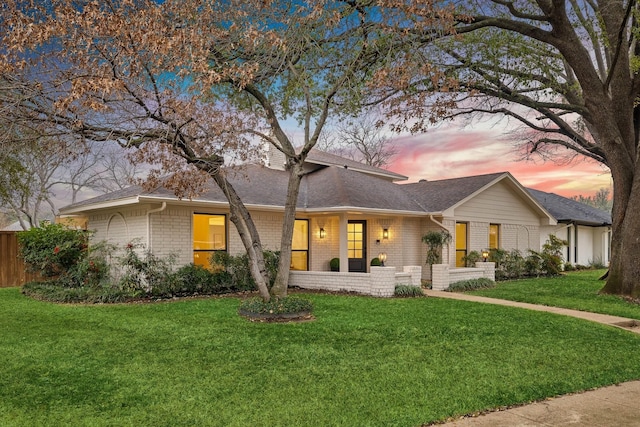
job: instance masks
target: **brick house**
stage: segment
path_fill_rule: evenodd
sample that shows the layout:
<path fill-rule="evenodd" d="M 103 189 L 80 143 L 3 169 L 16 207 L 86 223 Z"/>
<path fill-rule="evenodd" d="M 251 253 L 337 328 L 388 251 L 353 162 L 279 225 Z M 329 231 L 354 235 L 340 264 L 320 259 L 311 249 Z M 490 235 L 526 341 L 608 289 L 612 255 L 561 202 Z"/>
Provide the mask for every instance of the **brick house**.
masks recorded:
<path fill-rule="evenodd" d="M 428 231 L 446 229 L 452 234 L 454 243 L 443 251 L 443 263 L 453 268 L 462 266 L 462 257 L 472 250 L 479 251 L 493 247 L 525 251 L 530 248 L 538 250 L 546 232 L 558 223 L 549 211 L 507 172 L 445 180 L 400 184 L 408 177 L 319 151 L 311 151 L 306 163 L 307 173 L 301 184 L 293 244 L 292 271 L 329 271 L 331 258 L 339 258 L 341 272 L 369 272 L 371 259 L 386 253 L 386 265 L 396 267 L 425 265 L 426 249 L 420 238 Z M 192 200 L 179 199 L 169 190 L 160 187 L 150 192 L 134 186 L 68 206 L 60 210 L 63 215 L 85 217 L 97 240 L 108 240 L 121 246 L 137 238 L 157 255 L 177 254 L 179 264 L 193 263 L 206 265 L 213 251 L 243 252 L 243 247 L 233 225 L 229 220 L 228 204 L 222 192 L 212 182 L 205 192 Z M 229 173 L 229 179 L 251 212 L 265 249 L 278 249 L 287 179 L 283 158 L 271 155 L 265 163 L 245 165 Z M 423 268 L 422 279 L 430 279 L 429 269 Z"/>

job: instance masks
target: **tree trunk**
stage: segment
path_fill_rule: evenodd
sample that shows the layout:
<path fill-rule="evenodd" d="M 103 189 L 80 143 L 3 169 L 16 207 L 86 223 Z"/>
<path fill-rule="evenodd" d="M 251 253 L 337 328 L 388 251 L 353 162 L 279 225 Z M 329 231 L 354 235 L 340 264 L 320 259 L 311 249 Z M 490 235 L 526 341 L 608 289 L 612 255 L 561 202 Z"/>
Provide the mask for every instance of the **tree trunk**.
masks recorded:
<path fill-rule="evenodd" d="M 627 197 L 614 191 L 614 206 L 613 215 L 611 257 L 607 281 L 600 293 L 628 296 L 634 298 L 640 298 L 640 180 L 640 174 L 636 171 L 631 187 L 630 195 Z M 616 186 L 616 191 L 620 190 L 621 193 L 624 186 Z"/>
<path fill-rule="evenodd" d="M 222 172 L 218 171 L 214 173 L 209 173 L 227 198 L 230 208 L 230 219 L 234 224 L 248 255 L 249 266 L 252 277 L 256 283 L 260 294 L 265 302 L 270 300 L 269 286 L 268 288 L 269 278 L 264 259 L 262 244 L 257 230 L 249 212 L 232 186 L 226 179 Z"/>
<path fill-rule="evenodd" d="M 288 287 L 291 258 L 292 243 L 295 221 L 297 203 L 300 185 L 304 172 L 301 163 L 295 163 L 289 169 L 289 177 L 286 202 L 284 211 L 283 226 L 280 248 L 280 256 L 277 275 L 273 286 L 271 290 L 271 295 L 281 298 L 286 297 Z"/>

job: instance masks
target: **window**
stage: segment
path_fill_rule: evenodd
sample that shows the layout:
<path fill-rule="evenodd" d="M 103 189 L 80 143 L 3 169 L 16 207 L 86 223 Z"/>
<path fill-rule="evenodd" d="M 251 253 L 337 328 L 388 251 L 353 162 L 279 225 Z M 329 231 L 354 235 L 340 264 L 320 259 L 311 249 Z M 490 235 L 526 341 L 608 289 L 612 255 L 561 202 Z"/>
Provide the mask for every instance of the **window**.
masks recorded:
<path fill-rule="evenodd" d="M 216 215 L 195 213 L 193 216 L 193 259 L 194 264 L 206 267 L 211 267 L 210 258 L 213 253 L 217 251 L 226 251 L 226 215 Z"/>
<path fill-rule="evenodd" d="M 294 229 L 292 243 L 292 251 L 290 268 L 293 270 L 308 270 L 309 246 L 309 221 L 305 219 L 296 219 L 294 225 Z"/>
<path fill-rule="evenodd" d="M 489 249 L 497 249 L 500 247 L 499 242 L 499 225 L 497 224 L 490 224 L 489 229 Z"/>
<path fill-rule="evenodd" d="M 364 246 L 364 222 L 348 222 L 348 258 L 363 258 Z"/>
<path fill-rule="evenodd" d="M 467 256 L 467 239 L 468 223 L 456 223 L 456 267 L 465 267 L 466 264 L 463 258 Z"/>

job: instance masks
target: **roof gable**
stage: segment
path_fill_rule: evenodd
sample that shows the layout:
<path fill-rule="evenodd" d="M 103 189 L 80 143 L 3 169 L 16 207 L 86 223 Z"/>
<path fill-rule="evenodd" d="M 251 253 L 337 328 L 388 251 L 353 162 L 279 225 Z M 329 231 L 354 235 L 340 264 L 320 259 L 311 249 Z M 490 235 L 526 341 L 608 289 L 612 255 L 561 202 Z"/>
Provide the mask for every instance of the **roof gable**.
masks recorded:
<path fill-rule="evenodd" d="M 408 177 L 385 169 L 369 165 L 330 153 L 315 149 L 312 149 L 309 153 L 305 161 L 305 163 L 322 166 L 336 166 L 354 170 L 355 171 L 371 175 L 378 176 L 393 181 L 403 181 L 408 179 Z"/>
<path fill-rule="evenodd" d="M 556 224 L 555 220 L 551 214 L 531 196 L 511 174 L 507 172 L 496 173 L 435 181 L 424 181 L 416 183 L 402 185 L 424 209 L 425 211 L 433 214 L 438 213 L 446 213 L 452 216 L 454 210 L 492 186 L 501 182 L 510 188 L 516 198 L 520 199 L 546 224 Z"/>

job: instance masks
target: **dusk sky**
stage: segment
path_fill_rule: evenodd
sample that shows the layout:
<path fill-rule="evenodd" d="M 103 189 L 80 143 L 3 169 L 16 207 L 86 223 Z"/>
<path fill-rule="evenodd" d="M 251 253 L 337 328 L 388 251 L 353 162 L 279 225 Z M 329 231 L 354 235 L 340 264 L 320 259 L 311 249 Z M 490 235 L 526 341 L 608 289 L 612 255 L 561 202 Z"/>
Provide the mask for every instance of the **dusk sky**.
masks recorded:
<path fill-rule="evenodd" d="M 496 126 L 490 128 L 479 126 L 460 128 L 454 125 L 444 126 L 430 130 L 425 134 L 410 136 L 402 136 L 394 138 L 398 154 L 389 166 L 390 170 L 408 176 L 411 183 L 421 179 L 436 180 L 508 171 L 524 186 L 558 194 L 567 197 L 578 195 L 592 196 L 601 188 L 611 188 L 611 178 L 608 169 L 593 161 L 587 160 L 575 160 L 568 165 L 561 166 L 550 162 L 518 160 L 518 155 L 506 136 L 504 127 Z"/>

